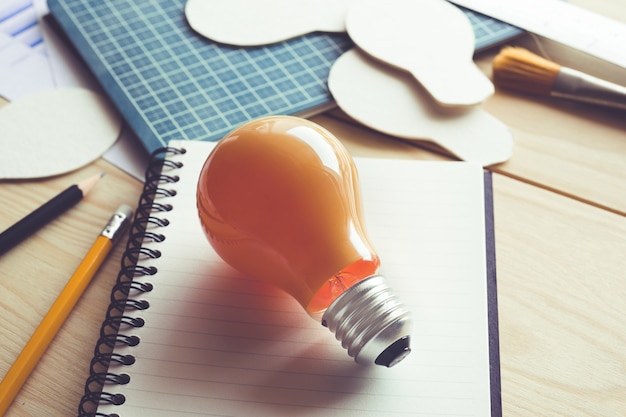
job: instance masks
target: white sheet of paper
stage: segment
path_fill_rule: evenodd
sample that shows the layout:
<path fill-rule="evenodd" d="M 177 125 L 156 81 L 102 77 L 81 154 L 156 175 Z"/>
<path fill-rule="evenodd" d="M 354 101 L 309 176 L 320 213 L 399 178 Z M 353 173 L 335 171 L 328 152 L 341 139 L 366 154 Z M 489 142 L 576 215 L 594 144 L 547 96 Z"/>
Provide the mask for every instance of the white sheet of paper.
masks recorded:
<path fill-rule="evenodd" d="M 356 120 L 368 127 L 399 138 L 429 141 L 439 145 L 463 160 L 475 162 L 485 166 L 505 161 L 512 156 L 514 141 L 511 132 L 504 124 L 479 107 L 448 109 L 436 105 L 424 90 L 417 85 L 409 74 L 374 60 L 355 48 L 340 56 L 331 69 L 329 77 L 329 88 L 339 107 Z"/>
<path fill-rule="evenodd" d="M 51 88 L 55 86 L 54 82 L 48 61 L 45 55 L 35 50 L 4 32 L 0 32 L 0 95 L 6 99 L 12 101 L 26 95 Z"/>
<path fill-rule="evenodd" d="M 121 118 L 101 96 L 87 89 L 71 88 L 59 88 L 36 93 L 23 97 L 0 108 L 0 149 L 0 179 L 19 179 L 38 178 L 61 174 L 81 167 L 100 157 L 118 138 L 121 127 Z"/>
<path fill-rule="evenodd" d="M 14 38 L 18 41 L 40 53 L 45 55 L 45 49 L 43 46 L 42 37 L 37 24 L 37 15 L 34 7 L 33 0 L 3 0 L 0 4 L 0 31 Z"/>

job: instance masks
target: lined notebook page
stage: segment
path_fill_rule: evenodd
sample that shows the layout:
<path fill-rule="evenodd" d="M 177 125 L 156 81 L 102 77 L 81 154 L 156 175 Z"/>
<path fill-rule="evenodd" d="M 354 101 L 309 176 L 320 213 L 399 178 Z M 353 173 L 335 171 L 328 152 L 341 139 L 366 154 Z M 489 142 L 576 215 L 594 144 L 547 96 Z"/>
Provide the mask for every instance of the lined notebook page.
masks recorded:
<path fill-rule="evenodd" d="M 371 239 L 382 261 L 382 273 L 413 315 L 412 354 L 394 368 L 358 365 L 350 358 L 330 331 L 309 317 L 295 301 L 277 289 L 237 273 L 219 259 L 204 236 L 196 214 L 195 197 L 196 182 L 203 162 L 214 144 L 209 142 L 174 142 L 170 145 L 186 147 L 188 153 L 170 158 L 185 163 L 176 173 L 182 179 L 171 186 L 178 194 L 164 201 L 174 206 L 171 212 L 154 214 L 169 219 L 170 225 L 160 230 L 167 238 L 162 244 L 145 243 L 163 252 L 161 258 L 144 262 L 159 268 L 155 276 L 138 278 L 153 283 L 154 290 L 141 296 L 151 304 L 148 310 L 128 313 L 145 319 L 145 327 L 127 330 L 142 340 L 138 346 L 118 348 L 119 353 L 136 355 L 135 364 L 110 371 L 128 373 L 132 379 L 128 385 L 104 387 L 106 391 L 123 393 L 127 400 L 122 406 L 102 405 L 99 412 L 116 413 L 121 417 L 146 416 L 347 416 L 370 417 L 393 416 L 491 416 L 490 369 L 487 299 L 484 184 L 482 168 L 464 162 L 426 162 L 357 158 L 367 226 Z"/>

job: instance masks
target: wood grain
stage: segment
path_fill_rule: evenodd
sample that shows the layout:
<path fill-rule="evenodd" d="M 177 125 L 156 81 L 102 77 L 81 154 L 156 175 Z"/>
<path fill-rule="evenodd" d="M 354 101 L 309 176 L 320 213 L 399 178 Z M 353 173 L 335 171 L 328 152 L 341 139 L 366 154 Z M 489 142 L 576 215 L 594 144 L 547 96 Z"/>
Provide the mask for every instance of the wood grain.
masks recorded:
<path fill-rule="evenodd" d="M 494 179 L 502 385 L 504 416 L 518 416 L 626 416 L 626 318 L 626 256 L 626 218 L 621 216 L 497 174 Z"/>
<path fill-rule="evenodd" d="M 120 203 L 136 207 L 142 185 L 105 161 L 100 160 L 85 168 L 64 176 L 38 181 L 7 181 L 0 183 L 0 229 L 4 229 L 70 185 L 99 172 L 108 173 L 81 202 L 0 258 L 0 326 L 2 334 L 2 348 L 0 352 L 0 377 L 5 374 L 95 239 Z M 13 416 L 75 415 L 102 320 L 109 301 L 108 295 L 119 270 L 121 256 L 125 242 L 125 237 L 114 249 L 83 295 L 79 302 L 20 392 L 6 415 Z"/>
<path fill-rule="evenodd" d="M 498 91 L 483 107 L 510 127 L 516 139 L 515 155 L 507 162 L 493 167 L 500 334 L 503 410 L 506 417 L 603 417 L 626 416 L 626 209 L 626 118 L 622 112 Z M 70 185 L 102 170 L 108 173 L 82 202 L 0 258 L 0 378 L 4 375 L 112 213 L 122 202 L 135 208 L 142 184 L 101 159 L 86 167 L 69 174 L 37 181 L 0 181 L 0 229 L 4 229 Z M 120 242 L 102 267 L 8 411 L 6 417 L 75 416 L 99 329 L 117 273 L 125 242 Z M 450 160 L 442 150 L 424 143 L 416 145 L 373 132 L 335 110 L 312 119 L 334 132 L 354 155 L 387 158 L 393 157 L 420 160 Z M 621 2 L 608 0 L 573 0 L 571 1 L 626 23 L 626 10 Z M 477 56 L 477 63 L 489 75 L 495 50 Z M 562 50 L 559 55 L 573 64 L 590 65 L 576 55 Z M 514 42 L 532 48 L 538 47 L 534 37 L 522 36 Z M 624 72 L 612 71 L 608 75 L 624 80 Z"/>

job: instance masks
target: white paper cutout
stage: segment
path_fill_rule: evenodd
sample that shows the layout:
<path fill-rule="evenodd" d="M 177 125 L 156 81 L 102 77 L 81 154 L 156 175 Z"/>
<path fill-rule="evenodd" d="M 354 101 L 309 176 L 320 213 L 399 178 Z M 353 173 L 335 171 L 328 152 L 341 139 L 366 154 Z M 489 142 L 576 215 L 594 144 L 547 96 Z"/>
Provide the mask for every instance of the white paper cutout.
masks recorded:
<path fill-rule="evenodd" d="M 511 133 L 505 125 L 479 107 L 473 107 L 452 109 L 439 107 L 420 86 L 416 84 L 410 74 L 376 61 L 355 47 L 341 56 L 331 68 L 329 78 L 329 87 L 338 106 L 353 118 L 368 127 L 399 138 L 430 141 L 439 145 L 463 160 L 475 162 L 486 166 L 506 161 L 512 154 L 514 141 Z"/>
<path fill-rule="evenodd" d="M 358 4 L 360 0 L 267 0 L 261 1 L 239 0 L 188 0 L 185 7 L 185 15 L 190 26 L 198 33 L 214 41 L 226 44 L 240 46 L 258 46 L 276 43 L 316 31 L 331 32 L 345 32 L 345 13 L 352 3 Z"/>
<path fill-rule="evenodd" d="M 122 123 L 121 118 L 103 97 L 87 89 L 75 88 L 60 88 L 48 90 L 25 96 L 0 108 L 0 179 L 21 179 L 38 178 L 62 174 L 79 168 L 100 157 L 118 138 Z"/>
<path fill-rule="evenodd" d="M 464 13 L 456 7 L 443 0 L 361 0 L 349 9 L 346 18 L 346 29 L 352 40 L 362 49 L 372 56 L 387 63 L 410 72 L 429 92 L 436 101 L 445 106 L 469 106 L 479 104 L 494 93 L 494 86 L 473 62 L 475 37 L 471 23 Z"/>

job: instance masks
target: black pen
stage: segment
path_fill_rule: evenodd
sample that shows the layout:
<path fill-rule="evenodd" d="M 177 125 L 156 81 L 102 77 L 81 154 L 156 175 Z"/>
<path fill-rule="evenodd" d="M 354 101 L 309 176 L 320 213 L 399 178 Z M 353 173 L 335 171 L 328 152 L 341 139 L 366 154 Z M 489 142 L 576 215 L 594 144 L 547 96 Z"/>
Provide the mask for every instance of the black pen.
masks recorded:
<path fill-rule="evenodd" d="M 74 205 L 84 197 L 88 193 L 104 174 L 98 174 L 69 187 L 53 198 L 26 216 L 0 234 L 0 255 L 6 252 L 24 239 Z"/>

